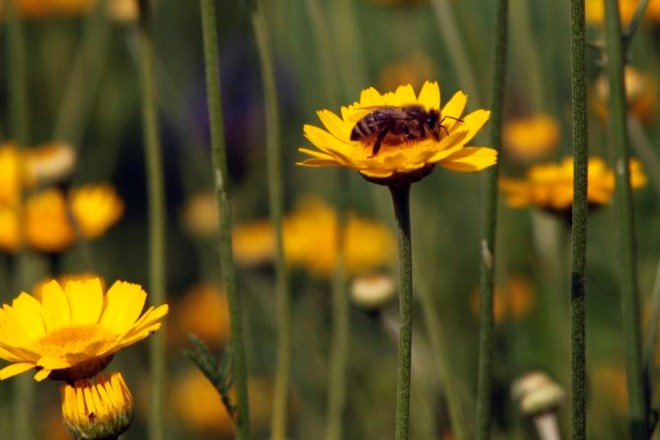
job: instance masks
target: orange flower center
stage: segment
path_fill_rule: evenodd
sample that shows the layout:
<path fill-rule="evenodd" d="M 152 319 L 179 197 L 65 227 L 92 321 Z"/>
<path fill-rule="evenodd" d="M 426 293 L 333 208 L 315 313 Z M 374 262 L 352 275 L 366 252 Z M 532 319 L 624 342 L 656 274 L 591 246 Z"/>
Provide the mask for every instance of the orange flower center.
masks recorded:
<path fill-rule="evenodd" d="M 65 327 L 48 333 L 38 340 L 36 342 L 32 348 L 36 352 L 43 356 L 51 356 L 62 357 L 67 354 L 78 354 L 85 353 L 93 356 L 94 355 L 101 352 L 104 347 L 115 338 L 111 331 L 103 327 L 96 324 L 84 325 Z"/>

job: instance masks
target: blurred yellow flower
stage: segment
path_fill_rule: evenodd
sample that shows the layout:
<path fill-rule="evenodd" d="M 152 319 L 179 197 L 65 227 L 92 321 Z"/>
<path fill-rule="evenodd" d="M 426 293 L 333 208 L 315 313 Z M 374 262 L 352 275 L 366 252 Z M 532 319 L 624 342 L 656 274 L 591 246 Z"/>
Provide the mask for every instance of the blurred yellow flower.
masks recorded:
<path fill-rule="evenodd" d="M 236 261 L 240 264 L 248 266 L 258 265 L 273 260 L 275 251 L 275 237 L 273 228 L 270 221 L 264 220 L 236 226 L 232 232 L 233 250 Z"/>
<path fill-rule="evenodd" d="M 62 287 L 54 280 L 43 287 L 43 299 L 39 300 L 24 291 L 9 305 L 4 305 L 0 312 L 0 357 L 12 363 L 0 371 L 0 381 L 32 369 L 36 369 L 35 380 L 40 381 L 47 378 L 70 381 L 92 377 L 104 369 L 110 361 L 114 353 L 145 338 L 160 328 L 162 318 L 168 313 L 168 305 L 151 306 L 141 315 L 147 295 L 139 285 L 120 281 L 115 282 L 105 294 L 102 288 L 99 278 L 81 282 L 69 282 Z"/>
<path fill-rule="evenodd" d="M 205 434 L 211 438 L 234 439 L 234 423 L 221 400 L 219 393 L 202 373 L 197 368 L 191 368 L 176 379 L 169 394 L 170 406 L 175 412 L 178 419 L 185 424 L 187 428 L 199 434 Z M 271 414 L 273 383 L 269 377 L 248 377 L 248 397 L 250 408 L 251 429 L 257 433 L 269 427 Z"/>
<path fill-rule="evenodd" d="M 21 16 L 26 19 L 39 19 L 56 17 L 75 16 L 87 13 L 96 5 L 97 0 L 14 0 Z M 108 13 L 111 18 L 121 21 L 136 20 L 138 12 L 137 0 L 108 0 Z M 6 2 L 9 0 L 0 0 L 0 17 L 6 16 Z"/>
<path fill-rule="evenodd" d="M 604 2 L 601 0 L 585 0 L 585 19 L 587 23 L 600 25 L 604 24 L 605 12 Z M 624 26 L 627 26 L 631 20 L 639 3 L 639 0 L 618 0 L 621 21 Z M 650 0 L 643 18 L 656 22 L 660 20 L 660 0 Z"/>
<path fill-rule="evenodd" d="M 211 191 L 202 192 L 196 193 L 189 197 L 181 211 L 180 217 L 184 228 L 193 236 L 202 237 L 214 235 L 219 233 L 219 228 L 218 207 L 216 194 Z"/>
<path fill-rule="evenodd" d="M 74 439 L 106 439 L 117 438 L 129 428 L 133 420 L 133 398 L 120 372 L 113 372 L 108 375 L 107 379 L 101 374 L 96 377 L 96 384 L 88 379 L 78 380 L 72 384 L 67 384 L 61 387 L 62 407 L 62 417 L 67 430 Z"/>
<path fill-rule="evenodd" d="M 50 188 L 29 197 L 26 202 L 25 217 L 25 241 L 30 247 L 43 252 L 59 252 L 70 246 L 74 242 L 75 233 L 68 216 L 66 203 L 62 191 L 58 188 Z"/>
<path fill-rule="evenodd" d="M 203 283 L 192 287 L 186 292 L 177 306 L 173 325 L 169 326 L 172 337 L 171 341 L 176 344 L 188 344 L 188 334 L 194 334 L 200 338 L 208 345 L 214 347 L 224 346 L 228 341 L 230 321 L 227 299 L 223 289 L 218 286 L 207 283 Z"/>
<path fill-rule="evenodd" d="M 417 97 L 411 85 L 399 86 L 394 93 L 381 94 L 373 88 L 363 89 L 359 102 L 341 108 L 341 117 L 326 109 L 316 112 L 326 129 L 310 125 L 304 125 L 305 136 L 318 150 L 300 147 L 299 151 L 313 157 L 297 164 L 311 167 L 342 166 L 356 170 L 366 179 L 375 183 L 391 186 L 405 185 L 419 180 L 429 174 L 436 165 L 462 172 L 474 172 L 496 164 L 497 151 L 490 148 L 465 146 L 477 133 L 488 120 L 490 111 L 478 110 L 462 117 L 468 98 L 463 92 L 457 92 L 441 110 L 440 89 L 437 82 L 426 82 Z"/>
<path fill-rule="evenodd" d="M 570 212 L 573 199 L 573 157 L 567 157 L 559 164 L 553 163 L 533 166 L 528 171 L 526 179 L 500 178 L 500 188 L 505 194 L 507 203 L 510 207 L 517 208 L 532 206 L 551 212 L 564 215 Z M 599 206 L 609 203 L 614 194 L 615 180 L 613 172 L 601 158 L 590 156 L 588 164 L 588 191 L 587 195 L 590 206 Z M 647 180 L 639 161 L 632 159 L 630 163 L 631 185 L 635 189 L 643 186 Z"/>
<path fill-rule="evenodd" d="M 124 206 L 123 202 L 114 189 L 110 184 L 85 185 L 74 189 L 69 194 L 69 198 L 72 214 L 77 227 L 82 235 L 89 239 L 95 239 L 102 235 L 111 226 L 116 223 L 123 214 Z"/>
<path fill-rule="evenodd" d="M 647 121 L 651 119 L 655 113 L 655 109 L 657 101 L 658 93 L 657 77 L 654 77 L 633 67 L 627 66 L 624 70 L 624 78 L 628 111 L 642 120 Z M 609 111 L 608 107 L 609 103 L 609 82 L 606 74 L 602 74 L 597 79 L 594 85 L 593 102 L 594 109 L 601 118 L 606 119 Z"/>
<path fill-rule="evenodd" d="M 560 127 L 556 120 L 550 116 L 546 115 L 537 115 L 533 116 L 511 119 L 506 122 L 503 128 L 503 148 L 513 157 L 522 161 L 529 161 L 538 159 L 545 156 L 556 149 L 560 136 Z"/>
<path fill-rule="evenodd" d="M 535 306 L 536 300 L 535 293 L 530 281 L 525 277 L 517 275 L 510 275 L 503 286 L 496 286 L 493 300 L 495 321 L 498 325 L 508 319 L 517 320 L 521 320 L 528 316 Z M 480 298 L 480 294 L 477 289 L 471 296 L 470 304 L 474 317 L 479 317 Z"/>
<path fill-rule="evenodd" d="M 18 202 L 20 198 L 21 185 L 24 184 L 25 173 L 20 171 L 22 165 L 20 152 L 14 143 L 6 143 L 0 146 L 0 205 L 5 204 L 14 204 Z M 24 177 L 18 177 L 22 175 Z"/>
<path fill-rule="evenodd" d="M 291 266 L 304 268 L 319 276 L 326 277 L 331 276 L 336 263 L 337 233 L 337 214 L 333 208 L 318 198 L 308 197 L 299 201 L 293 211 L 285 217 L 283 228 L 283 244 L 286 263 Z M 364 218 L 349 212 L 347 220 L 345 265 L 349 276 L 356 276 L 367 273 L 381 266 L 388 265 L 393 257 L 395 248 L 393 233 L 386 226 Z M 266 219 L 236 226 L 232 235 L 236 262 L 245 265 L 253 265 L 273 261 L 275 253 L 275 239 L 273 226 Z"/>
<path fill-rule="evenodd" d="M 293 212 L 285 218 L 283 235 L 285 259 L 290 265 L 302 267 L 319 276 L 328 277 L 332 275 L 335 267 L 337 255 L 337 212 L 320 199 L 308 198 L 300 201 Z M 347 215 L 345 253 L 345 265 L 347 273 L 352 276 L 366 273 L 381 266 L 387 265 L 391 262 L 395 252 L 395 241 L 392 232 L 386 226 L 361 217 L 353 213 Z"/>
<path fill-rule="evenodd" d="M 628 413 L 628 396 L 626 379 L 626 375 L 624 369 L 620 367 L 608 365 L 599 365 L 594 368 L 591 377 L 591 389 L 594 397 L 598 396 L 598 401 L 607 403 L 609 407 L 615 410 L 617 414 L 624 415 Z"/>
<path fill-rule="evenodd" d="M 394 90 L 399 84 L 411 84 L 415 89 L 419 89 L 427 78 L 431 78 L 436 76 L 434 66 L 432 60 L 425 54 L 421 52 L 414 52 L 397 62 L 389 65 L 383 68 L 379 76 L 379 83 L 384 90 Z"/>

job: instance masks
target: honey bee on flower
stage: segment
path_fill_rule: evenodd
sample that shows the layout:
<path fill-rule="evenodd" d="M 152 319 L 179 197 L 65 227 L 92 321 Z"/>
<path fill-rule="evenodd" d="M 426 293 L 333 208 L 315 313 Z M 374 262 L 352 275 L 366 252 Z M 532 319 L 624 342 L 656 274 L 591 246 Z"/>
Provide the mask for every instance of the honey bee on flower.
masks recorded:
<path fill-rule="evenodd" d="M 373 88 L 363 89 L 359 101 L 341 108 L 341 117 L 328 110 L 322 110 L 317 113 L 326 129 L 310 125 L 304 127 L 305 136 L 318 150 L 300 148 L 299 151 L 313 157 L 298 164 L 306 166 L 344 166 L 354 169 L 370 181 L 385 185 L 398 185 L 417 181 L 429 174 L 437 164 L 455 171 L 468 172 L 477 171 L 496 164 L 497 151 L 491 148 L 466 146 L 489 119 L 490 111 L 481 109 L 462 116 L 467 103 L 467 96 L 459 90 L 442 108 L 439 83 L 426 81 L 417 96 L 411 85 L 399 86 L 396 91 L 382 94 Z"/>

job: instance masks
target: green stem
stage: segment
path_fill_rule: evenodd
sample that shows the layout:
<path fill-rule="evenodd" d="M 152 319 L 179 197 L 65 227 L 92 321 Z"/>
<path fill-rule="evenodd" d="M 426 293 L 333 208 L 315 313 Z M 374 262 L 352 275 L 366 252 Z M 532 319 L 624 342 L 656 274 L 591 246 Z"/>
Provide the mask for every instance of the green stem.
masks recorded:
<path fill-rule="evenodd" d="M 479 91 L 478 82 L 475 74 L 467 57 L 467 52 L 463 44 L 463 40 L 457 28 L 456 23 L 449 0 L 433 0 L 431 1 L 436 18 L 438 22 L 438 26 L 441 36 L 450 55 L 456 75 L 461 81 L 465 85 L 465 89 L 470 96 L 470 101 L 478 106 L 482 102 Z"/>
<path fill-rule="evenodd" d="M 394 207 L 396 223 L 399 260 L 399 326 L 400 330 L 399 345 L 399 353 L 397 375 L 396 428 L 396 440 L 408 439 L 409 433 L 409 420 L 411 365 L 412 325 L 413 320 L 412 313 L 412 268 L 411 235 L 409 198 L 410 194 L 410 183 L 405 185 L 389 187 Z"/>
<path fill-rule="evenodd" d="M 491 404 L 493 375 L 493 350 L 494 316 L 493 302 L 494 290 L 494 267 L 497 214 L 499 162 L 487 172 L 485 214 L 481 243 L 480 287 L 479 356 L 478 384 L 476 413 L 478 432 L 477 439 L 490 439 L 492 412 Z M 491 75 L 492 84 L 490 145 L 496 148 L 501 144 L 501 133 L 507 59 L 508 31 L 508 0 L 497 0 L 494 30 L 493 67 Z"/>
<path fill-rule="evenodd" d="M 571 50 L 573 141 L 574 167 L 574 195 L 572 211 L 572 227 L 571 294 L 571 321 L 572 429 L 573 439 L 586 439 L 586 336 L 585 332 L 586 322 L 585 297 L 586 293 L 585 283 L 587 211 L 587 172 L 588 150 L 587 99 L 585 57 L 585 33 L 584 0 L 571 0 Z"/>
<path fill-rule="evenodd" d="M 533 114 L 537 114 L 545 112 L 547 108 L 547 100 L 544 95 L 547 89 L 543 79 L 543 65 L 540 58 L 540 51 L 536 39 L 538 33 L 532 30 L 532 15 L 530 9 L 531 2 L 519 2 L 513 9 L 511 18 L 513 35 L 512 39 L 513 51 L 517 56 L 516 60 L 526 67 L 521 73 L 525 77 L 521 79 L 525 81 L 526 89 L 529 93 L 529 97 Z"/>
<path fill-rule="evenodd" d="M 28 101 L 25 44 L 22 23 L 18 13 L 16 0 L 5 1 L 8 17 L 7 28 L 7 60 L 9 68 L 9 112 L 11 133 L 21 151 L 25 148 L 29 141 L 28 116 Z M 33 438 L 34 434 L 33 414 L 35 405 L 34 398 L 34 380 L 28 375 L 23 375 L 15 380 L 14 413 L 14 437 L 18 440 L 27 440 Z M 28 260 L 25 249 L 20 249 L 15 259 L 16 264 L 14 286 L 15 291 L 25 290 L 27 283 Z M 21 192 L 18 213 L 20 225 L 24 224 L 22 220 L 24 215 L 23 204 L 24 194 Z M 20 180 L 18 188 L 23 188 L 22 176 L 18 175 Z M 19 232 L 22 237 L 24 233 L 22 227 Z"/>
<path fill-rule="evenodd" d="M 220 66 L 217 42 L 215 0 L 201 0 L 201 11 L 208 106 L 210 121 L 213 167 L 218 204 L 220 236 L 219 247 L 223 284 L 226 292 L 229 306 L 231 329 L 232 367 L 237 396 L 237 406 L 236 435 L 239 440 L 249 440 L 249 413 L 247 389 L 247 372 L 246 357 L 243 339 L 241 302 L 238 293 L 231 237 L 231 207 L 227 189 L 228 177 L 219 77 Z"/>
<path fill-rule="evenodd" d="M 328 402 L 326 410 L 326 419 L 325 440 L 340 440 L 344 438 L 343 431 L 343 419 L 346 397 L 346 380 L 350 341 L 350 304 L 348 296 L 346 281 L 345 258 L 346 208 L 346 196 L 349 192 L 347 187 L 349 180 L 346 169 L 339 169 L 337 175 L 338 180 L 337 184 L 338 192 L 337 236 L 336 240 L 337 258 L 333 282 L 332 299 L 332 330 L 331 351 L 328 384 Z"/>
<path fill-rule="evenodd" d="M 139 68 L 143 138 L 145 149 L 148 196 L 149 238 L 149 287 L 152 304 L 158 305 L 165 303 L 165 221 L 166 217 L 165 210 L 163 164 L 157 112 L 157 100 L 153 74 L 153 44 L 148 23 L 148 17 L 142 16 L 138 28 L 139 50 Z M 150 369 L 152 382 L 150 399 L 149 438 L 153 440 L 161 440 L 165 438 L 164 413 L 166 364 L 165 359 L 165 332 L 161 331 L 150 338 Z"/>
<path fill-rule="evenodd" d="M 610 88 L 609 113 L 609 123 L 611 138 L 615 153 L 614 167 L 616 184 L 614 202 L 614 209 L 617 214 L 618 228 L 618 249 L 620 273 L 623 330 L 624 334 L 628 391 L 629 397 L 629 427 L 632 440 L 648 438 L 649 414 L 649 398 L 644 383 L 641 348 L 641 332 L 639 324 L 639 300 L 635 248 L 634 209 L 630 184 L 628 137 L 626 119 L 626 100 L 624 82 L 624 55 L 619 10 L 616 0 L 606 0 L 605 5 L 605 19 L 607 64 Z"/>
<path fill-rule="evenodd" d="M 624 54 L 625 54 L 638 28 L 650 0 L 641 0 L 638 4 L 635 13 L 632 18 L 627 28 L 623 33 L 623 50 Z"/>
<path fill-rule="evenodd" d="M 291 370 L 292 344 L 292 327 L 291 304 L 288 276 L 283 247 L 282 233 L 284 212 L 283 192 L 282 157 L 280 141 L 280 134 L 278 100 L 273 62 L 270 46 L 271 42 L 262 4 L 257 0 L 257 8 L 252 18 L 260 59 L 265 97 L 267 159 L 269 187 L 269 200 L 272 223 L 276 232 L 276 256 L 275 260 L 276 276 L 277 315 L 278 319 L 277 360 L 271 429 L 271 438 L 275 440 L 284 440 L 287 436 L 287 416 L 288 398 Z"/>
<path fill-rule="evenodd" d="M 632 146 L 644 165 L 648 177 L 651 181 L 656 193 L 660 196 L 660 161 L 657 155 L 655 146 L 649 138 L 639 118 L 632 114 L 628 116 L 628 127 Z"/>
<path fill-rule="evenodd" d="M 660 324 L 660 260 L 657 267 L 655 280 L 651 296 L 650 315 L 649 322 L 646 334 L 644 355 L 645 363 L 645 379 L 648 378 L 655 365 L 656 348 L 658 337 L 658 327 Z"/>
<path fill-rule="evenodd" d="M 80 41 L 80 47 L 77 53 L 67 81 L 57 118 L 54 131 L 54 139 L 70 142 L 75 148 L 79 145 L 94 96 L 100 82 L 105 64 L 109 38 L 110 26 L 107 14 L 107 0 L 98 2 L 92 13 L 87 16 L 84 31 Z"/>

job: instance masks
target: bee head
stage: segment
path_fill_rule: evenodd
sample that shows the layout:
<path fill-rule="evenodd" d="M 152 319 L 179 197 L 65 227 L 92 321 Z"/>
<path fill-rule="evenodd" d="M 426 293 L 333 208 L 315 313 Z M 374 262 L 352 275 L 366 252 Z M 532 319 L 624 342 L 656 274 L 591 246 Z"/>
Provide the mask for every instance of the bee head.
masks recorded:
<path fill-rule="evenodd" d="M 426 123 L 429 129 L 433 130 L 436 129 L 439 123 L 440 117 L 440 113 L 436 110 L 430 110 L 426 118 Z"/>

